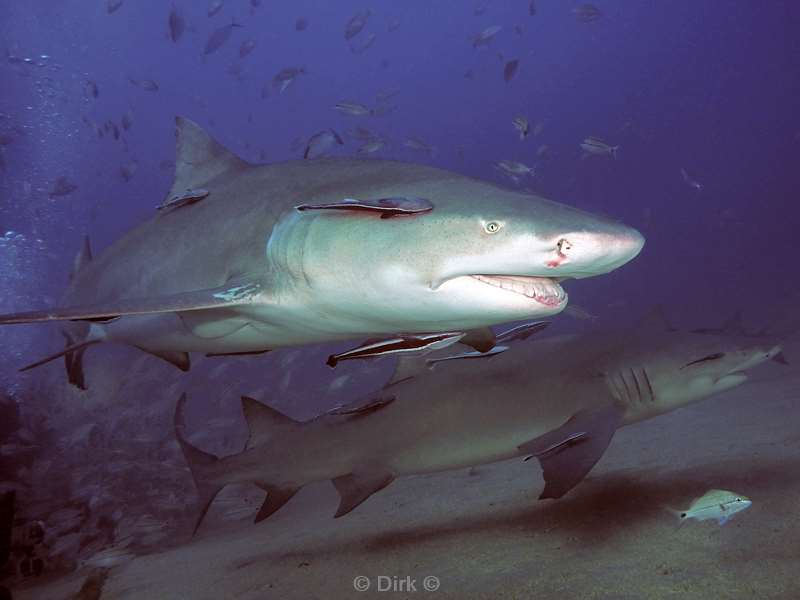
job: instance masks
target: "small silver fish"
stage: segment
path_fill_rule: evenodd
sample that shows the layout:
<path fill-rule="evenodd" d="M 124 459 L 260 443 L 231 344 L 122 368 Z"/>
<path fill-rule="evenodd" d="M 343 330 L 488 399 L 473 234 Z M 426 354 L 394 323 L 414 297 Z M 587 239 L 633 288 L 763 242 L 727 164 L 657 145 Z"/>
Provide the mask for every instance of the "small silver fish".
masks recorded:
<path fill-rule="evenodd" d="M 159 84 L 153 80 L 143 80 L 138 83 L 142 90 L 148 91 L 155 92 L 159 90 Z"/>
<path fill-rule="evenodd" d="M 204 50 L 204 56 L 215 52 L 224 45 L 225 45 L 231 35 L 234 28 L 238 28 L 243 26 L 233 21 L 232 23 L 222 26 L 214 30 L 210 35 L 206 43 Z"/>
<path fill-rule="evenodd" d="M 304 67 L 287 67 L 278 72 L 273 78 L 273 86 L 279 88 L 279 93 L 283 93 L 294 80 L 300 75 L 306 73 Z"/>
<path fill-rule="evenodd" d="M 507 174 L 518 176 L 523 175 L 527 175 L 534 176 L 534 169 L 522 163 L 508 160 L 502 160 L 495 163 L 496 168 Z"/>
<path fill-rule="evenodd" d="M 693 519 L 700 521 L 713 519 L 718 521 L 719 525 L 724 525 L 733 515 L 750 507 L 752 502 L 748 497 L 730 491 L 713 489 L 702 496 L 694 500 L 687 509 L 680 511 L 668 509 L 679 518 L 681 523 Z"/>
<path fill-rule="evenodd" d="M 367 21 L 371 14 L 371 10 L 367 9 L 350 18 L 345 26 L 344 37 L 348 41 L 362 31 L 365 26 Z"/>
<path fill-rule="evenodd" d="M 472 36 L 471 35 L 472 46 L 476 48 L 482 45 L 488 44 L 497 34 L 503 28 L 499 24 L 494 26 L 491 26 L 485 29 L 481 32 Z"/>
<path fill-rule="evenodd" d="M 586 152 L 586 155 L 597 155 L 601 156 L 603 155 L 610 156 L 616 159 L 619 146 L 612 146 L 599 138 L 592 136 L 585 139 L 579 146 Z"/>
<path fill-rule="evenodd" d="M 684 181 L 687 185 L 697 190 L 698 191 L 702 191 L 703 185 L 692 177 L 685 168 L 681 168 L 681 174 Z"/>
<path fill-rule="evenodd" d="M 334 107 L 334 109 L 345 114 L 356 116 L 363 116 L 372 114 L 371 110 L 363 104 L 351 102 L 339 102 Z"/>
<path fill-rule="evenodd" d="M 403 143 L 404 146 L 412 150 L 424 152 L 432 156 L 436 153 L 436 148 L 435 148 L 421 139 L 413 137 L 407 137 Z"/>
<path fill-rule="evenodd" d="M 576 18 L 580 22 L 591 22 L 600 19 L 603 13 L 598 8 L 591 4 L 587 3 L 574 8 L 572 11 Z"/>
<path fill-rule="evenodd" d="M 523 116 L 518 116 L 513 119 L 512 123 L 514 127 L 518 130 L 521 142 L 526 138 L 530 131 L 530 124 L 527 118 Z"/>
<path fill-rule="evenodd" d="M 379 138 L 367 142 L 357 149 L 357 154 L 371 154 L 380 150 L 385 146 L 385 141 Z"/>

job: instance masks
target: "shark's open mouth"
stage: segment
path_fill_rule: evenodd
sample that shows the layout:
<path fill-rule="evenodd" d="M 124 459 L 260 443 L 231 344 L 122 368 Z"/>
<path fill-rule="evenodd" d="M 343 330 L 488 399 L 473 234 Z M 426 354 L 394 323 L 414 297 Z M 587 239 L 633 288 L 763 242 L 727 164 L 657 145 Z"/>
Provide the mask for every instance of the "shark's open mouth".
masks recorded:
<path fill-rule="evenodd" d="M 562 287 L 554 280 L 549 278 L 528 276 L 472 275 L 473 278 L 492 286 L 523 295 L 547 306 L 557 307 L 566 300 L 566 294 Z"/>

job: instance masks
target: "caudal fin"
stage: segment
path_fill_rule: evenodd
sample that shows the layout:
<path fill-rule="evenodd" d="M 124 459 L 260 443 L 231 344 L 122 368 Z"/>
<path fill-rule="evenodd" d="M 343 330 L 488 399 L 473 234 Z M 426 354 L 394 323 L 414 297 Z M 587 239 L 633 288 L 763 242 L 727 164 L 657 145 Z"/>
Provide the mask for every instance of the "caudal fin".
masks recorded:
<path fill-rule="evenodd" d="M 196 486 L 198 497 L 198 515 L 196 519 L 192 534 L 194 536 L 213 501 L 226 484 L 220 484 L 212 480 L 212 469 L 220 459 L 195 447 L 184 438 L 181 431 L 187 394 L 183 393 L 177 403 L 174 420 L 175 434 L 189 467 Z"/>

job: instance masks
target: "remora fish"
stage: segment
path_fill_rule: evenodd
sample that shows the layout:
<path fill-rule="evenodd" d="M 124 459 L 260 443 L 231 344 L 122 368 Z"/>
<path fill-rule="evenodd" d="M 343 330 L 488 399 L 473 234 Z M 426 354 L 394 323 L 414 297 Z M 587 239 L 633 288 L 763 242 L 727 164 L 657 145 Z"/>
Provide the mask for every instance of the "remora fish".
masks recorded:
<path fill-rule="evenodd" d="M 640 233 L 617 222 L 537 197 L 428 166 L 388 161 L 352 159 L 301 160 L 272 165 L 251 165 L 232 154 L 189 119 L 177 119 L 176 177 L 167 198 L 183 195 L 187 189 L 208 191 L 204 200 L 154 216 L 92 260 L 81 254 L 75 276 L 60 306 L 37 311 L 0 315 L 0 324 L 65 320 L 66 349 L 40 362 L 65 354 L 70 381 L 83 386 L 82 359 L 86 347 L 106 340 L 130 344 L 188 370 L 190 351 L 218 354 L 260 352 L 280 347 L 396 334 L 468 330 L 494 324 L 558 314 L 568 301 L 557 279 L 565 277 L 583 278 L 610 272 L 636 257 L 645 242 Z M 402 203 L 426 204 L 425 210 L 403 211 Z M 378 204 L 377 198 L 390 200 L 390 205 Z"/>
<path fill-rule="evenodd" d="M 368 340 L 361 346 L 355 349 L 329 356 L 326 364 L 331 367 L 335 367 L 340 361 L 365 359 L 407 353 L 413 353 L 424 354 L 445 348 L 456 343 L 465 336 L 465 332 L 446 332 L 443 333 L 401 336 L 388 340 Z"/>
<path fill-rule="evenodd" d="M 388 385 L 363 401 L 344 406 L 306 422 L 297 422 L 253 399 L 242 398 L 243 411 L 251 432 L 243 453 L 218 459 L 190 445 L 179 431 L 185 396 L 176 409 L 176 432 L 197 485 L 200 511 L 197 526 L 217 493 L 227 484 L 253 482 L 268 493 L 255 521 L 261 521 L 277 511 L 305 484 L 331 478 L 342 499 L 335 516 L 346 514 L 398 477 L 469 467 L 519 457 L 538 458 L 546 484 L 539 498 L 560 498 L 580 482 L 603 455 L 617 428 L 657 416 L 738 386 L 748 378 L 743 371 L 771 359 L 781 347 L 743 339 L 665 330 L 654 313 L 627 332 L 558 336 L 515 345 L 487 360 L 450 360 L 411 375 L 400 368 Z"/>
<path fill-rule="evenodd" d="M 694 500 L 687 509 L 680 511 L 668 509 L 677 516 L 681 524 L 691 519 L 701 521 L 713 519 L 717 521 L 719 525 L 723 525 L 736 514 L 750 507 L 752 503 L 748 497 L 729 491 L 715 489 Z"/>

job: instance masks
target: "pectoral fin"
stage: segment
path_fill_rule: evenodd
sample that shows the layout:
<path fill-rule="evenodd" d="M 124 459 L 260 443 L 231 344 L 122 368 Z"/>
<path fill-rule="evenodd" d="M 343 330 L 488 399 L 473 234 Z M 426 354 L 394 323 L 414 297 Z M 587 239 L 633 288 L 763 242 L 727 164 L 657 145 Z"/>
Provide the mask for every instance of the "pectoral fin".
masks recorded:
<path fill-rule="evenodd" d="M 597 409 L 579 411 L 561 427 L 520 446 L 520 451 L 530 454 L 538 459 L 542 468 L 546 485 L 539 498 L 560 498 L 581 481 L 589 472 L 605 452 L 616 430 L 622 422 L 623 410 L 615 405 L 610 405 Z"/>
<path fill-rule="evenodd" d="M 496 345 L 497 341 L 496 336 L 489 326 L 467 331 L 465 336 L 459 341 L 463 344 L 473 348 L 475 350 L 482 353 L 490 350 Z"/>
<path fill-rule="evenodd" d="M 107 319 L 127 315 L 137 315 L 204 310 L 263 303 L 267 303 L 263 282 L 255 279 L 243 278 L 230 281 L 221 287 L 143 298 L 124 298 L 93 304 L 58 307 L 46 310 L 15 313 L 0 315 L 0 324 L 9 324 L 71 320 L 88 320 Z"/>

